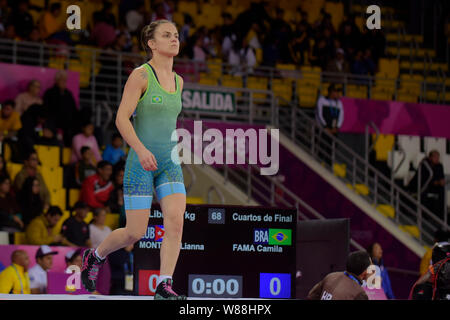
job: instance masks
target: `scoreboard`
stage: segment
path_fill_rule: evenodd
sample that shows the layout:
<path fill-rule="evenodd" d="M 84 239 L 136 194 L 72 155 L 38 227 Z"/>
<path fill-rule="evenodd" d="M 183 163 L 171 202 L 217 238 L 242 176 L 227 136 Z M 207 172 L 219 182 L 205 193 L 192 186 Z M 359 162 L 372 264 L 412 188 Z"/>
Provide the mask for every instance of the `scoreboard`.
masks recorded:
<path fill-rule="evenodd" d="M 295 298 L 296 242 L 296 230 L 297 214 L 296 209 L 285 209 L 266 207 L 223 206 L 211 205 L 187 205 L 184 217 L 184 227 L 180 254 L 174 274 L 174 290 L 189 297 L 230 298 Z M 160 264 L 160 249 L 164 234 L 163 218 L 159 205 L 153 204 L 151 211 L 147 231 L 144 237 L 134 245 L 134 294 L 139 295 L 154 295 Z"/>

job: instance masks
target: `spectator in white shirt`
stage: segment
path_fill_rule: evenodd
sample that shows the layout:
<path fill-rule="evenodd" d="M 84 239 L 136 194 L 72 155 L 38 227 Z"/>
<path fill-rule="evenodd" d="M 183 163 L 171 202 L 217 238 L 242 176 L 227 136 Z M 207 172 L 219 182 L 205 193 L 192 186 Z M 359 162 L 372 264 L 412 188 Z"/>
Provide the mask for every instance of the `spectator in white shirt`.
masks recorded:
<path fill-rule="evenodd" d="M 48 245 L 43 245 L 39 247 L 36 253 L 36 265 L 28 271 L 30 279 L 30 288 L 32 294 L 45 294 L 47 290 L 47 272 L 52 268 L 53 262 L 53 255 L 55 255 L 59 252 L 53 251 Z"/>
<path fill-rule="evenodd" d="M 92 243 L 92 247 L 94 248 L 98 247 L 101 242 L 112 232 L 110 228 L 105 225 L 106 213 L 106 208 L 99 208 L 94 211 L 94 215 L 93 220 L 89 225 L 90 231 L 90 238 Z"/>

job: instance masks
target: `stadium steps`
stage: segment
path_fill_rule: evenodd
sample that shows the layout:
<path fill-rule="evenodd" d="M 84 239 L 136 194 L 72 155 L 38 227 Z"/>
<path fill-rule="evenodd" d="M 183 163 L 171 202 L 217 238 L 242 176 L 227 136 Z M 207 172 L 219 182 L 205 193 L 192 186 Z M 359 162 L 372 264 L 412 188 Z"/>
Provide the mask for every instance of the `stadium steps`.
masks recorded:
<path fill-rule="evenodd" d="M 345 174 L 345 166 L 335 164 L 333 172 L 325 168 L 316 160 L 304 150 L 295 144 L 282 133 L 280 133 L 280 145 L 289 150 L 297 159 L 301 163 L 302 163 L 316 174 L 318 179 L 323 179 L 331 188 L 326 190 L 327 193 L 334 192 L 338 192 L 350 201 L 360 210 L 360 214 L 366 214 L 368 219 L 371 219 L 383 227 L 383 229 L 394 237 L 408 249 L 415 253 L 418 257 L 422 257 L 425 252 L 425 248 L 421 245 L 416 236 L 418 232 L 411 226 L 398 226 L 390 219 L 395 216 L 395 210 L 389 204 L 379 204 L 376 206 L 369 202 L 362 196 L 366 190 L 367 187 L 363 185 L 351 186 L 351 188 L 338 177 L 339 174 Z M 311 192 L 311 196 L 317 197 L 317 193 Z M 303 199 L 308 202 L 308 197 L 306 194 Z M 321 212 L 326 217 L 327 219 L 327 212 Z"/>

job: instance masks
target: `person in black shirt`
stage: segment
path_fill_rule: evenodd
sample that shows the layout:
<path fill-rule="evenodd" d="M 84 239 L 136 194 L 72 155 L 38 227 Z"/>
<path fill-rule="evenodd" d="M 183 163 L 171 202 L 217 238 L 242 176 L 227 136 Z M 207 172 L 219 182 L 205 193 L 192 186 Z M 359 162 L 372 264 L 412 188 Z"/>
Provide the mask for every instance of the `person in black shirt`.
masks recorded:
<path fill-rule="evenodd" d="M 421 195 L 420 197 L 421 203 L 437 216 L 442 219 L 444 218 L 445 207 L 444 203 L 445 191 L 445 179 L 443 166 L 440 162 L 440 154 L 436 149 L 429 152 L 428 157 L 424 158 L 420 164 L 418 169 L 415 175 L 408 185 L 409 189 L 414 193 L 418 193 L 418 179 L 420 173 L 420 184 L 421 186 L 420 191 Z M 430 219 L 430 223 L 435 220 Z"/>
<path fill-rule="evenodd" d="M 17 35 L 23 39 L 27 39 L 34 26 L 33 17 L 28 13 L 29 7 L 29 0 L 20 0 L 17 5 L 17 7 L 12 13 L 10 17 L 10 23 L 14 24 Z"/>
<path fill-rule="evenodd" d="M 90 234 L 88 225 L 84 221 L 87 215 L 89 208 L 86 203 L 79 201 L 74 205 L 73 211 L 74 209 L 75 214 L 65 220 L 62 226 L 61 233 L 70 243 L 69 245 L 73 246 L 86 247 L 91 248 Z"/>

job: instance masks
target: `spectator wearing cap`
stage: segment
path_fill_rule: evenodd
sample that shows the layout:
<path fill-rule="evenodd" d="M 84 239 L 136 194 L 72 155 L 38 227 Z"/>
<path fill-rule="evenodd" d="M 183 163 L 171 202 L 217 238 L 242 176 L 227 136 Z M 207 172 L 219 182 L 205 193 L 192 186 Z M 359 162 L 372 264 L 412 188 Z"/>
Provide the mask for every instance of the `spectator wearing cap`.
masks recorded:
<path fill-rule="evenodd" d="M 420 272 L 421 276 L 425 275 L 429 269 L 429 268 L 432 264 L 432 256 L 433 248 L 435 247 L 430 247 L 426 252 L 422 258 L 420 265 Z M 450 242 L 450 232 L 446 231 L 442 229 L 439 229 L 435 232 L 434 237 L 434 243 L 446 242 Z"/>
<path fill-rule="evenodd" d="M 12 264 L 0 273 L 0 293 L 5 294 L 30 294 L 30 281 L 28 273 L 29 257 L 25 250 L 15 250 L 11 256 L 11 260 Z"/>
<path fill-rule="evenodd" d="M 73 270 L 69 267 L 74 266 L 75 266 L 81 269 L 82 265 L 82 258 L 81 253 L 82 255 L 82 250 L 83 249 L 79 248 L 78 249 L 67 252 L 65 256 L 66 266 L 66 273 L 73 273 Z"/>
<path fill-rule="evenodd" d="M 43 245 L 38 248 L 35 258 L 36 260 L 36 265 L 32 267 L 29 271 L 30 284 L 31 294 L 45 294 L 47 291 L 47 272 L 52 268 L 53 262 L 53 256 L 59 253 L 53 250 L 47 245 Z"/>
<path fill-rule="evenodd" d="M 90 234 L 88 225 L 84 221 L 87 215 L 89 208 L 87 204 L 81 201 L 79 201 L 74 205 L 73 210 L 76 214 L 72 214 L 69 218 L 65 220 L 62 226 L 61 233 L 67 240 L 71 246 L 86 247 L 92 247 L 90 239 Z"/>
<path fill-rule="evenodd" d="M 60 208 L 56 206 L 51 206 L 46 213 L 37 217 L 30 222 L 26 229 L 26 234 L 27 244 L 38 245 L 71 245 L 60 233 L 55 235 L 51 232 L 61 218 L 62 212 Z"/>
<path fill-rule="evenodd" d="M 339 47 L 336 51 L 336 56 L 334 59 L 330 60 L 326 68 L 326 71 L 336 73 L 341 75 L 333 75 L 331 80 L 330 78 L 329 81 L 334 82 L 343 83 L 345 80 L 345 74 L 347 74 L 350 72 L 350 68 L 348 63 L 345 58 L 345 53 L 343 49 Z"/>
<path fill-rule="evenodd" d="M 98 208 L 102 208 L 106 206 L 111 192 L 113 191 L 114 187 L 113 183 L 111 182 L 112 170 L 112 165 L 107 161 L 102 160 L 98 163 L 97 168 L 97 173 L 85 179 L 82 185 L 80 195 L 80 201 L 86 202 L 88 206 L 94 209 Z"/>

